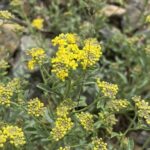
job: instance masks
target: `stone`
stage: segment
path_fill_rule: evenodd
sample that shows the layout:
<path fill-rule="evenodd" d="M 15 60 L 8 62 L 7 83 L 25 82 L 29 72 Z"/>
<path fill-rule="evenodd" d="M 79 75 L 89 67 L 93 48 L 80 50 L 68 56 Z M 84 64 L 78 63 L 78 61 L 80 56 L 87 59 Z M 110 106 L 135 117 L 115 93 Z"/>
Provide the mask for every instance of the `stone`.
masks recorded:
<path fill-rule="evenodd" d="M 126 10 L 123 8 L 118 6 L 112 5 L 106 5 L 102 10 L 102 11 L 107 17 L 114 16 L 121 16 L 126 13 Z"/>
<path fill-rule="evenodd" d="M 3 59 L 1 58 L 6 59 L 6 58 L 8 59 L 13 55 L 19 46 L 20 40 L 19 41 L 19 36 L 14 32 L 7 26 L 1 26 L 0 29 L 1 29 L 0 32 L 0 59 Z"/>

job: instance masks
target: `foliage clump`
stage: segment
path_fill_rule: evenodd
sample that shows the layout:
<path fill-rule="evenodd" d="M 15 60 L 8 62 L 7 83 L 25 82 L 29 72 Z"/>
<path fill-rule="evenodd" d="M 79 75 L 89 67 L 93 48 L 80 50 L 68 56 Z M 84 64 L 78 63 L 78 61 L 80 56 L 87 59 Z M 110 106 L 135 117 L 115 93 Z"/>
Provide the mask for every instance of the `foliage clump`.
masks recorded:
<path fill-rule="evenodd" d="M 0 66 L 0 147 L 4 149 L 39 149 L 44 150 L 48 149 L 57 150 L 89 150 L 134 149 L 135 142 L 129 133 L 140 131 L 149 131 L 150 119 L 150 106 L 148 101 L 149 93 L 150 74 L 149 69 L 150 61 L 149 56 L 150 43 L 146 35 L 137 32 L 138 28 L 120 26 L 120 22 L 124 22 L 124 18 L 115 12 L 114 16 L 108 16 L 104 12 L 110 2 L 93 0 L 69 1 L 40 1 L 30 0 L 25 2 L 18 0 L 11 0 L 9 10 L 0 10 L 0 27 L 4 28 L 8 26 L 19 36 L 25 35 L 30 35 L 35 43 L 26 48 L 25 52 L 20 52 L 22 57 L 16 52 L 11 59 L 0 59 Z M 19 77 L 15 75 L 13 66 L 16 62 L 16 58 L 21 60 L 20 66 L 23 60 L 22 72 L 23 76 Z M 139 19 L 140 26 L 149 27 L 150 17 L 146 14 Z M 124 7 L 126 2 L 120 1 L 115 1 L 116 7 Z M 147 147 L 149 139 L 143 145 L 143 149 Z M 119 20 L 119 24 L 116 24 L 116 20 Z"/>

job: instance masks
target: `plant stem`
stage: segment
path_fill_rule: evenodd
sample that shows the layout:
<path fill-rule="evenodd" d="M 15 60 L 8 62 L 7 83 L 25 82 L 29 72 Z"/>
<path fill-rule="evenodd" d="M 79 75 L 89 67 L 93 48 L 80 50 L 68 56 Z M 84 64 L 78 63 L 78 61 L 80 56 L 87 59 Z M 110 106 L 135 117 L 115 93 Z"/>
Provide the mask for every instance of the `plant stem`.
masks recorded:
<path fill-rule="evenodd" d="M 45 84 L 47 84 L 47 82 L 42 69 L 42 66 L 40 64 L 40 72 L 42 76 L 42 78 Z"/>
<path fill-rule="evenodd" d="M 79 110 L 74 112 L 75 113 L 77 113 L 87 110 L 96 103 L 99 99 L 100 98 L 96 98 L 92 103 L 82 109 Z"/>
<path fill-rule="evenodd" d="M 89 144 L 82 144 L 84 145 L 80 144 L 76 144 L 78 145 L 69 146 L 72 148 L 82 146 L 87 146 Z"/>
<path fill-rule="evenodd" d="M 125 130 L 124 137 L 128 132 L 128 130 L 129 132 L 136 119 L 137 115 L 135 112 L 135 115 L 129 126 L 126 131 Z"/>
<path fill-rule="evenodd" d="M 69 78 L 66 83 L 67 83 L 64 95 L 64 96 L 63 100 L 64 99 L 68 98 L 70 92 L 71 86 L 71 79 Z"/>
<path fill-rule="evenodd" d="M 133 126 L 135 121 L 137 117 L 137 114 L 136 111 L 133 119 L 127 129 L 123 134 L 120 141 L 120 145 L 119 143 L 120 147 L 121 147 L 122 142 L 128 132 L 132 130 L 132 126 Z"/>
<path fill-rule="evenodd" d="M 85 83 L 86 72 L 88 71 L 84 70 L 83 75 L 82 82 L 80 87 L 77 101 L 78 101 L 77 108 L 79 105 L 79 103 L 81 95 L 83 89 L 84 81 Z"/>

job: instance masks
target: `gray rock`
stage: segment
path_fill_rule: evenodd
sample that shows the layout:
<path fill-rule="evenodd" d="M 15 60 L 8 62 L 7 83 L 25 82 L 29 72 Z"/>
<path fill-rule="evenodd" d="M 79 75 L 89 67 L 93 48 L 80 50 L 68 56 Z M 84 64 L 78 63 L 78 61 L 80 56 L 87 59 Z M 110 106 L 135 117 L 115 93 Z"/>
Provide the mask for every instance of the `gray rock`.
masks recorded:
<path fill-rule="evenodd" d="M 120 30 L 119 29 L 115 27 L 110 27 L 112 28 L 105 27 L 107 28 L 103 28 L 99 30 L 99 33 L 103 35 L 103 37 L 107 39 L 110 38 L 115 34 L 121 34 Z"/>
<path fill-rule="evenodd" d="M 0 36 L 0 59 L 5 58 L 9 59 L 10 57 L 11 56 L 12 56 L 18 47 L 20 42 L 19 43 L 19 38 L 15 32 L 14 32 L 9 28 L 7 27 L 9 26 L 3 26 L 1 27 Z"/>
<path fill-rule="evenodd" d="M 25 52 L 29 49 L 33 47 L 34 47 L 38 46 L 36 45 L 36 41 L 30 36 L 25 35 L 25 37 L 24 35 L 21 39 L 21 43 L 20 47 L 21 51 Z"/>
<path fill-rule="evenodd" d="M 25 35 L 25 37 L 24 35 L 21 39 L 20 48 L 18 53 L 16 57 L 13 61 L 12 72 L 13 76 L 18 77 L 18 76 L 20 77 L 26 75 L 27 75 L 28 71 L 29 72 L 26 66 L 27 62 L 27 58 L 28 59 L 26 54 L 27 50 L 31 49 L 29 48 L 37 47 L 36 41 L 30 36 Z"/>
<path fill-rule="evenodd" d="M 125 15 L 126 9 L 123 8 L 118 6 L 112 5 L 106 5 L 102 10 L 102 11 L 107 17 L 114 16 L 122 16 L 124 13 Z"/>
<path fill-rule="evenodd" d="M 142 23 L 141 19 L 143 16 L 143 12 L 146 6 L 144 5 L 146 5 L 145 0 L 127 0 L 126 9 L 126 14 L 123 18 L 123 20 L 122 24 L 125 30 L 129 32 L 135 30 L 133 29 L 137 29 L 143 22 Z"/>

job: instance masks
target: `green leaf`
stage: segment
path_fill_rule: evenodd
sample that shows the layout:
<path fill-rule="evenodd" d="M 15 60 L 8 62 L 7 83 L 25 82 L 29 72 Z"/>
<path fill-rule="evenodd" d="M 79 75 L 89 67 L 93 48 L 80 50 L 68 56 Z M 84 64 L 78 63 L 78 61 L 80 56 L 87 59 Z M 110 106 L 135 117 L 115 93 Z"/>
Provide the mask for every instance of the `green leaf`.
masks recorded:
<path fill-rule="evenodd" d="M 128 141 L 127 150 L 134 150 L 134 143 L 133 139 L 128 139 Z"/>
<path fill-rule="evenodd" d="M 117 73 L 124 83 L 127 84 L 128 82 L 126 77 L 125 74 L 121 73 L 122 72 L 117 72 Z"/>
<path fill-rule="evenodd" d="M 81 97 L 79 103 L 78 107 L 79 106 L 82 107 L 87 106 L 86 99 L 86 97 L 82 96 Z"/>

